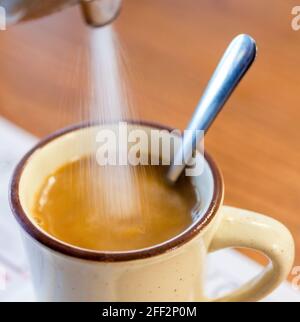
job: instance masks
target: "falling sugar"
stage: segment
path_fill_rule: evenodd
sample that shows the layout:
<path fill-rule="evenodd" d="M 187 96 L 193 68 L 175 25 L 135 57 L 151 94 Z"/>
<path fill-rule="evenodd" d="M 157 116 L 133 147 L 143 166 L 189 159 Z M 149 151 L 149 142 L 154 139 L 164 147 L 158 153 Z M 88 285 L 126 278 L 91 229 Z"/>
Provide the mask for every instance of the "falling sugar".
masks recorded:
<path fill-rule="evenodd" d="M 91 78 L 90 85 L 91 97 L 90 120 L 100 124 L 115 123 L 129 118 L 133 118 L 135 113 L 131 103 L 126 76 L 123 72 L 126 61 L 122 52 L 117 35 L 111 25 L 103 28 L 95 29 L 90 30 L 90 68 Z M 101 209 L 107 220 L 116 220 L 132 224 L 132 222 L 141 225 L 143 221 L 141 208 L 141 203 L 145 201 L 141 195 L 143 189 L 140 178 L 138 178 L 134 167 L 121 165 L 112 166 L 108 165 L 101 173 L 101 177 L 97 178 L 102 185 L 96 185 L 89 192 L 91 201 L 97 204 L 99 199 L 102 199 L 102 205 L 98 205 Z M 95 170 L 95 164 L 91 164 L 89 175 L 96 176 L 100 172 Z M 99 193 L 103 193 L 105 198 L 98 198 Z"/>

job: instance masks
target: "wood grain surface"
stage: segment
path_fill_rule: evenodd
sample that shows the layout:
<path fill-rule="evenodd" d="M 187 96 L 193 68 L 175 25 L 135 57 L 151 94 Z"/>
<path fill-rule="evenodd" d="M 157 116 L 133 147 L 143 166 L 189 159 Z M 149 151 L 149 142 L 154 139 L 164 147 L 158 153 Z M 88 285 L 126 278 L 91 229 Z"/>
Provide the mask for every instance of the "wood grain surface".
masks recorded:
<path fill-rule="evenodd" d="M 300 114 L 299 102 L 300 90 L 300 33 L 291 29 L 292 9 L 298 2 L 285 0 L 155 0 L 125 0 L 123 11 L 115 24 L 124 57 L 137 117 L 162 123 L 183 129 L 186 125 L 201 94 L 223 51 L 234 36 L 240 33 L 248 33 L 256 39 L 259 49 L 257 61 L 207 135 L 206 147 L 217 161 L 223 172 L 226 184 L 226 203 L 268 214 L 284 223 L 293 233 L 296 243 L 296 264 L 300 265 L 300 216 L 298 207 L 300 200 L 300 144 L 299 140 Z M 77 7 L 41 20 L 12 27 L 0 34 L 0 114 L 38 136 L 43 136 L 64 125 L 79 121 L 86 112 L 85 91 L 86 70 L 85 63 L 89 30 L 84 25 Z"/>

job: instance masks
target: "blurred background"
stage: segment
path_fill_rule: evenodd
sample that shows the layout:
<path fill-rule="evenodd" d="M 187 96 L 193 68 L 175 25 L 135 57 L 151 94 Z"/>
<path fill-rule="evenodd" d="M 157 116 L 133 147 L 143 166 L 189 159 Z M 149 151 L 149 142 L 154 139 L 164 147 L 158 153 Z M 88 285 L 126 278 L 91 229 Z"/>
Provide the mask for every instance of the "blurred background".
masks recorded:
<path fill-rule="evenodd" d="M 214 156 L 224 175 L 226 186 L 225 202 L 230 205 L 246 208 L 270 215 L 284 223 L 294 235 L 297 249 L 296 264 L 300 266 L 300 217 L 299 212 L 300 190 L 300 137 L 299 133 L 300 115 L 299 105 L 300 87 L 300 32 L 292 29 L 292 8 L 297 5 L 297 1 L 281 0 L 133 0 L 124 0 L 122 13 L 114 24 L 118 33 L 134 103 L 138 118 L 162 123 L 182 129 L 186 126 L 205 86 L 224 50 L 233 37 L 240 33 L 249 33 L 257 42 L 259 50 L 256 62 L 222 112 L 206 138 L 206 149 Z M 89 30 L 84 24 L 78 8 L 73 8 L 40 20 L 13 26 L 0 34 L 0 115 L 36 136 L 41 137 L 59 128 L 81 120 L 85 113 L 86 49 Z M 258 254 L 247 253 L 260 262 L 264 261 Z"/>

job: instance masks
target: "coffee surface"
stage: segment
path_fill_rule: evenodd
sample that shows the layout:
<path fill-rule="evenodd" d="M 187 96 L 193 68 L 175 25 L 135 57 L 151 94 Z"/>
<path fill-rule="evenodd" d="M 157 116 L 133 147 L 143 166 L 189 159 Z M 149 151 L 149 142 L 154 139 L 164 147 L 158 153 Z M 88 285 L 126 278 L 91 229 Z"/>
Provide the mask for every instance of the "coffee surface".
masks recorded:
<path fill-rule="evenodd" d="M 134 182 L 130 182 L 130 188 L 123 175 L 131 171 L 130 167 L 112 166 L 98 166 L 92 157 L 86 157 L 67 164 L 61 167 L 47 178 L 36 196 L 33 212 L 36 223 L 44 230 L 61 241 L 86 249 L 104 251 L 120 251 L 140 249 L 161 243 L 179 234 L 191 225 L 197 200 L 194 188 L 188 178 L 182 177 L 174 188 L 169 186 L 164 181 L 165 168 L 161 166 L 134 166 Z"/>

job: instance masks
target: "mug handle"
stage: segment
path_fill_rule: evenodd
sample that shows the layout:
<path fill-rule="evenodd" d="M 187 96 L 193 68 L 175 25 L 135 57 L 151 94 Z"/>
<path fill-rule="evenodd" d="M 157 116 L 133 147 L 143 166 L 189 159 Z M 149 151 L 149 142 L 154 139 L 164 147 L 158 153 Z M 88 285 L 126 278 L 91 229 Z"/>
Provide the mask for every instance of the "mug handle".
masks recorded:
<path fill-rule="evenodd" d="M 212 300 L 216 302 L 248 302 L 257 301 L 263 298 L 273 291 L 276 287 L 286 279 L 293 265 L 295 251 L 293 238 L 287 228 L 277 221 L 269 217 L 250 211 L 227 206 L 223 206 L 221 210 L 223 214 L 222 220 L 209 248 L 209 252 L 213 252 L 221 249 L 234 247 L 254 249 L 262 253 L 270 259 L 270 263 L 260 274 L 244 285 L 235 291 L 223 297 Z"/>

